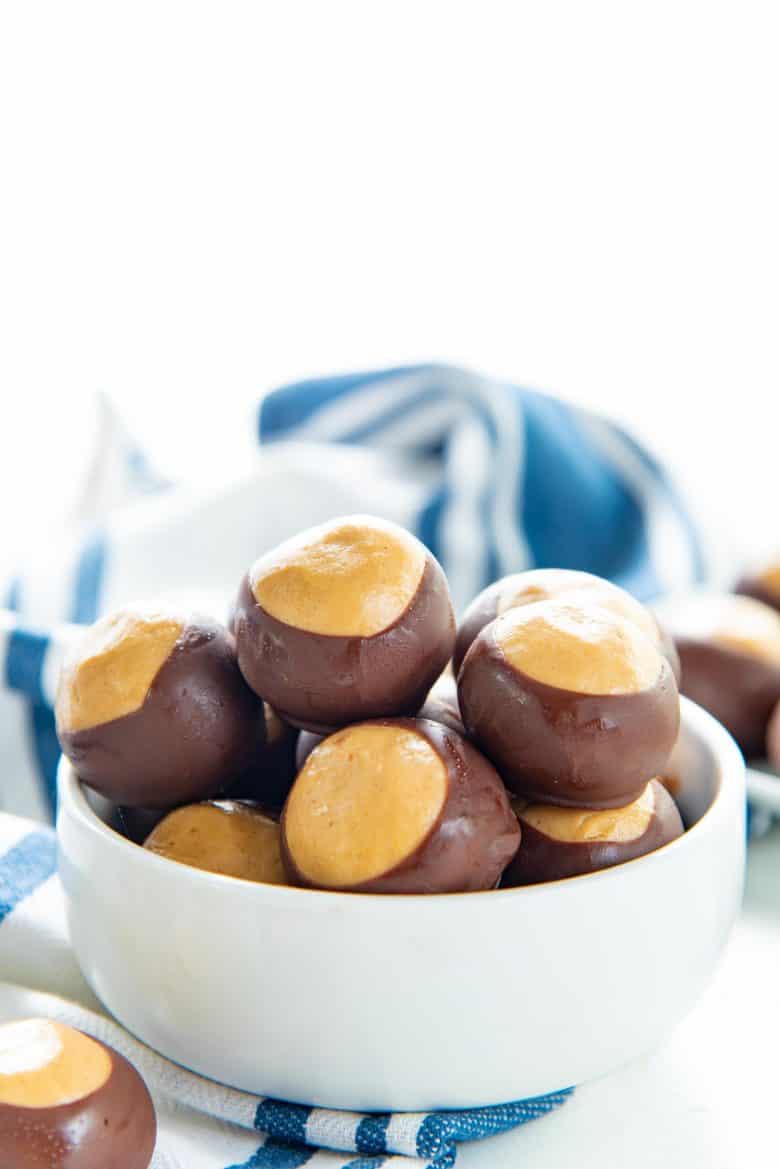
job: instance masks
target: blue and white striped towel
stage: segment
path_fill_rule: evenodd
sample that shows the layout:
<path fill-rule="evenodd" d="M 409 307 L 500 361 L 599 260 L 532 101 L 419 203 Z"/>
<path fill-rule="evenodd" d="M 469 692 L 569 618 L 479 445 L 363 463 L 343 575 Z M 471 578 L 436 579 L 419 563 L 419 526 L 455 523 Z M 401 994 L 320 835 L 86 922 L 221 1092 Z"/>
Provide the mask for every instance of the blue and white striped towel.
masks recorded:
<path fill-rule="evenodd" d="M 444 564 L 458 608 L 495 577 L 528 567 L 550 565 L 586 569 L 611 578 L 645 599 L 690 585 L 703 577 L 702 549 L 683 505 L 659 464 L 618 426 L 535 392 L 492 381 L 458 368 L 429 365 L 302 382 L 266 394 L 257 413 L 257 460 L 244 476 L 204 493 L 170 486 L 153 473 L 113 416 L 107 416 L 89 475 L 82 523 L 62 533 L 57 547 L 23 568 L 7 589 L 6 610 L 0 617 L 0 654 L 6 690 L 0 689 L 0 808 L 43 817 L 52 815 L 57 750 L 51 708 L 61 653 L 76 625 L 139 596 L 165 593 L 190 598 L 223 617 L 241 574 L 257 555 L 297 530 L 339 514 L 368 511 L 398 521 L 418 533 Z M 203 434 L 204 457 L 215 457 L 210 435 Z"/>
<path fill-rule="evenodd" d="M 138 1068 L 154 1095 L 160 1131 L 153 1169 L 340 1169 L 376 1169 L 380 1166 L 405 1166 L 409 1169 L 446 1169 L 454 1163 L 459 1142 L 478 1140 L 512 1129 L 551 1112 L 565 1101 L 570 1091 L 495 1107 L 453 1112 L 368 1115 L 309 1108 L 257 1097 L 224 1087 L 179 1068 L 144 1046 L 105 1016 L 81 977 L 67 943 L 62 896 L 56 872 L 56 846 L 52 830 L 0 812 L 0 1022 L 13 1018 L 40 1016 L 58 1019 L 84 1030 L 119 1050 Z"/>

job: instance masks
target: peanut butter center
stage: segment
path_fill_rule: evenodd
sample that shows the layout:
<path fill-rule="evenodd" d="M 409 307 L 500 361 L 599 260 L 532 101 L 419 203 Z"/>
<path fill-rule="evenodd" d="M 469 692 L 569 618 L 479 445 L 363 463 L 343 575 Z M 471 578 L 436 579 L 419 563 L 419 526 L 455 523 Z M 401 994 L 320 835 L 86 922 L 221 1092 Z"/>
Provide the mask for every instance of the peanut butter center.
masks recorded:
<path fill-rule="evenodd" d="M 395 525 L 361 517 L 355 517 L 312 530 L 285 544 L 256 563 L 250 573 L 251 588 L 258 604 L 274 618 L 296 628 L 323 635 L 371 637 L 388 628 L 404 613 L 415 595 L 424 572 L 426 559 L 424 547 L 411 535 Z"/>
<path fill-rule="evenodd" d="M 592 811 L 535 804 L 530 804 L 517 811 L 520 820 L 552 839 L 567 843 L 585 843 L 604 842 L 625 843 L 639 838 L 646 831 L 654 812 L 655 802 L 652 781 L 636 801 L 622 808 Z"/>
<path fill-rule="evenodd" d="M 391 871 L 421 845 L 438 820 L 448 793 L 448 773 L 443 759 L 425 737 L 410 729 L 393 726 L 362 725 L 346 728 L 323 741 L 309 756 L 290 793 L 285 810 L 285 832 L 288 849 L 299 870 L 314 884 L 335 889 L 353 886 Z"/>
<path fill-rule="evenodd" d="M 56 701 L 57 729 L 74 732 L 94 727 L 132 713 L 141 707 L 157 674 L 170 655 L 184 628 L 184 622 L 167 614 L 123 611 L 101 619 L 87 631 L 65 663 L 60 679 Z"/>
<path fill-rule="evenodd" d="M 670 602 L 660 608 L 672 635 L 694 640 L 709 641 L 746 656 L 780 666 L 780 614 L 764 603 L 742 595 L 701 593 Z"/>
<path fill-rule="evenodd" d="M 143 846 L 160 856 L 200 869 L 262 883 L 285 884 L 287 880 L 281 857 L 279 824 L 260 811 L 235 801 L 222 801 L 182 807 L 172 812 L 157 825 Z"/>
<path fill-rule="evenodd" d="M 47 1020 L 31 1019 L 0 1025 L 0 1104 L 36 1109 L 56 1107 L 74 1102 L 94 1093 L 106 1083 L 111 1073 L 112 1063 L 110 1053 L 96 1041 L 65 1025 Z"/>
<path fill-rule="evenodd" d="M 508 611 L 495 622 L 495 639 L 505 658 L 516 670 L 549 686 L 582 694 L 625 694 L 643 691 L 654 685 L 663 667 L 663 661 L 656 647 L 632 622 L 600 608 L 553 601 L 543 601 Z"/>
<path fill-rule="evenodd" d="M 660 637 L 659 627 L 650 610 L 625 590 L 602 578 L 586 572 L 561 569 L 536 569 L 509 577 L 499 596 L 497 615 L 502 614 L 513 608 L 544 600 L 558 600 L 579 605 L 595 605 L 633 622 L 657 645 Z"/>

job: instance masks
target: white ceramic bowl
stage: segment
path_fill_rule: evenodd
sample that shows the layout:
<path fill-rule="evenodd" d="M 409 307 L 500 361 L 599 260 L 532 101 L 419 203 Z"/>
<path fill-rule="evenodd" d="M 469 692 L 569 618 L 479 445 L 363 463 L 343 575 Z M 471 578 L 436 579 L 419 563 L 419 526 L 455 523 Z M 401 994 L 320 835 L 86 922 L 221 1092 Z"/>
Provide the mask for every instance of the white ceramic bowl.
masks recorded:
<path fill-rule="evenodd" d="M 402 897 L 338 894 L 254 884 L 168 862 L 126 841 L 101 822 L 67 762 L 60 768 L 59 859 L 73 944 L 85 975 L 110 1012 L 137 1036 L 175 1061 L 224 1083 L 282 1099 L 359 1110 L 409 1110 L 489 1104 L 546 1093 L 599 1076 L 656 1045 L 693 1004 L 710 976 L 739 908 L 744 866 L 744 767 L 737 748 L 723 729 L 703 710 L 683 701 L 683 730 L 678 750 L 679 802 L 689 828 L 682 838 L 650 855 L 600 873 L 534 887 L 460 895 Z"/>

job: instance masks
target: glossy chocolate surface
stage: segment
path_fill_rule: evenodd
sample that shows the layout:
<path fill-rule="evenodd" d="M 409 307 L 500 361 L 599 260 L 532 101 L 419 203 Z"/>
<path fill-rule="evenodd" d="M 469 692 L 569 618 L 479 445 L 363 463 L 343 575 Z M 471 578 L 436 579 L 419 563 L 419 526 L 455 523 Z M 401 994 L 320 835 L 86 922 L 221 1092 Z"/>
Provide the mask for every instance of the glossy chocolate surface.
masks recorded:
<path fill-rule="evenodd" d="M 133 808 L 115 804 L 90 788 L 88 800 L 101 819 L 113 830 L 134 843 L 143 844 L 146 837 L 167 813 L 165 810 L 150 809 L 141 807 Z"/>
<path fill-rule="evenodd" d="M 458 684 L 461 712 L 468 733 L 495 765 L 509 789 L 530 800 L 584 808 L 621 807 L 639 796 L 649 777 L 661 773 L 676 740 L 679 727 L 679 699 L 669 662 L 659 656 L 661 667 L 656 684 L 646 690 L 622 694 L 583 694 L 550 686 L 512 668 L 496 641 L 493 623 L 476 638 L 462 666 Z"/>
<path fill-rule="evenodd" d="M 683 826 L 678 810 L 671 796 L 657 780 L 653 780 L 655 808 L 644 832 L 633 839 L 620 841 L 599 840 L 585 841 L 566 841 L 549 836 L 520 817 L 522 836 L 520 848 L 504 874 L 501 887 L 541 883 L 590 873 L 625 862 L 653 851 L 682 835 Z"/>
<path fill-rule="evenodd" d="M 468 742 L 444 725 L 427 720 L 405 719 L 375 720 L 378 725 L 400 727 L 421 734 L 438 754 L 446 766 L 448 782 L 447 794 L 438 820 L 419 847 L 391 870 L 376 878 L 351 887 L 350 892 L 413 894 L 475 891 L 494 888 L 508 862 L 516 852 L 520 838 L 520 829 L 501 780 L 492 765 Z M 285 836 L 285 811 L 281 820 L 286 865 L 299 884 L 311 886 L 290 855 Z"/>
<path fill-rule="evenodd" d="M 309 755 L 319 743 L 323 741 L 324 735 L 308 731 L 300 731 L 296 748 L 296 772 L 301 769 Z"/>
<path fill-rule="evenodd" d="M 108 1080 L 94 1092 L 73 1102 L 55 1106 L 30 1108 L 0 1103 L 0 1164 L 3 1169 L 148 1169 L 153 1155 L 156 1136 L 156 1117 L 149 1093 L 139 1074 L 120 1054 L 109 1049 L 112 1067 Z"/>
<path fill-rule="evenodd" d="M 678 637 L 676 643 L 682 666 L 681 692 L 706 709 L 725 726 L 748 757 L 764 756 L 767 725 L 780 696 L 780 666 L 718 643 Z"/>
<path fill-rule="evenodd" d="M 239 665 L 249 685 L 295 726 L 320 733 L 374 717 L 415 714 L 450 657 L 456 632 L 447 583 L 439 564 L 427 553 L 425 568 L 413 600 L 399 618 L 385 630 L 371 637 L 329 635 L 305 631 L 279 621 L 259 607 L 246 576 L 242 582 L 236 605 L 235 623 Z"/>
<path fill-rule="evenodd" d="M 417 717 L 440 723 L 466 738 L 466 731 L 461 717 L 456 682 L 451 674 L 441 676 L 430 692 L 425 702 L 418 713 Z"/>
<path fill-rule="evenodd" d="M 264 702 L 263 707 L 264 735 L 248 768 L 232 783 L 227 786 L 222 794 L 224 798 L 255 801 L 268 811 L 279 813 L 297 773 L 296 753 L 300 733 L 282 719 Z"/>
<path fill-rule="evenodd" d="M 177 644 L 155 677 L 142 706 L 134 712 L 87 729 L 59 732 L 60 744 L 82 780 L 117 804 L 160 810 L 215 795 L 248 767 L 262 741 L 264 726 L 257 698 L 245 683 L 237 665 L 233 638 L 217 623 L 203 620 L 186 626 Z"/>
<path fill-rule="evenodd" d="M 111 827 L 133 842 L 141 845 L 157 825 L 167 814 L 167 810 L 159 810 L 141 807 L 135 808 L 124 806 L 116 806 L 113 810 L 109 823 Z"/>
<path fill-rule="evenodd" d="M 506 579 L 502 578 L 484 589 L 468 606 L 458 626 L 453 654 L 453 670 L 457 677 L 466 654 L 471 645 L 483 628 L 496 618 L 502 592 L 506 586 Z"/>

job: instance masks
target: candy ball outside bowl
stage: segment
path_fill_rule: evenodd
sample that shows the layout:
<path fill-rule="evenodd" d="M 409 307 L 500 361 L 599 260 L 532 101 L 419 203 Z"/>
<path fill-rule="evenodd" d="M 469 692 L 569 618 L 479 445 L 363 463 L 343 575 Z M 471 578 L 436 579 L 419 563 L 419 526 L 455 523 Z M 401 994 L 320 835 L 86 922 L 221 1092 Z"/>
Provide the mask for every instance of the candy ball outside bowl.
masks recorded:
<path fill-rule="evenodd" d="M 681 736 L 675 758 L 676 795 L 687 832 L 655 852 L 596 873 L 532 886 L 463 894 L 401 896 L 330 892 L 255 883 L 176 864 L 122 838 L 101 820 L 68 762 L 62 762 L 59 779 L 60 864 L 73 946 L 87 979 L 112 1014 L 141 1040 L 183 1066 L 240 1089 L 302 1103 L 359 1110 L 418 1110 L 486 1105 L 547 1093 L 600 1076 L 657 1045 L 694 1004 L 711 976 L 739 909 L 744 867 L 744 766 L 734 742 L 714 719 L 684 699 Z"/>

